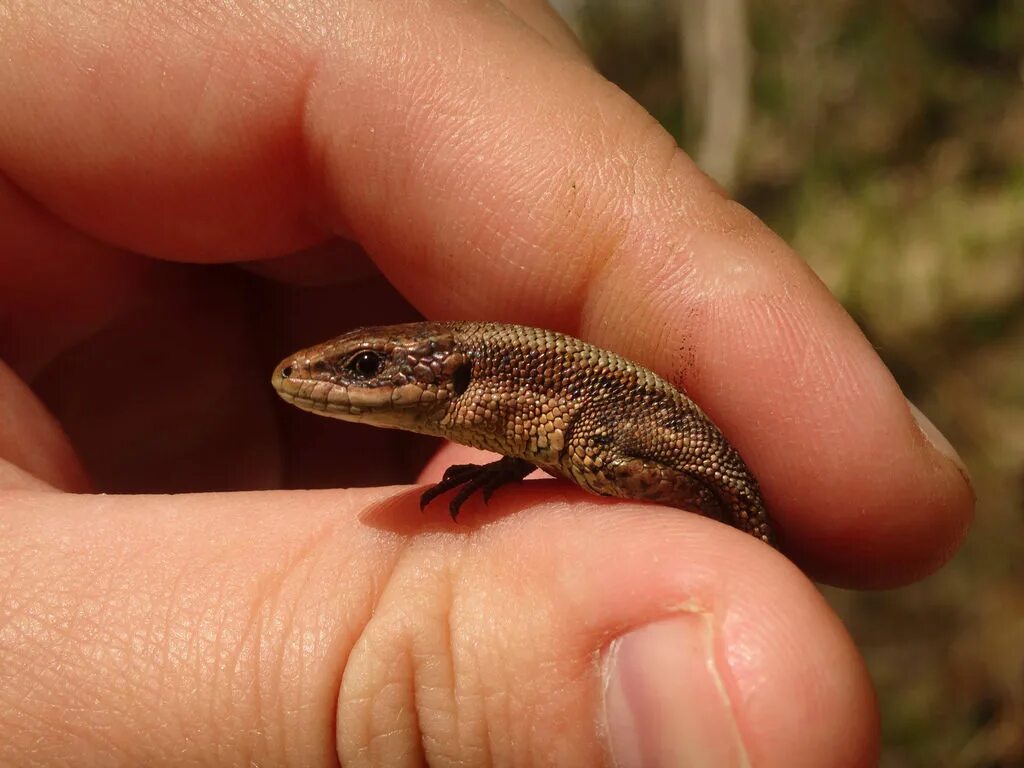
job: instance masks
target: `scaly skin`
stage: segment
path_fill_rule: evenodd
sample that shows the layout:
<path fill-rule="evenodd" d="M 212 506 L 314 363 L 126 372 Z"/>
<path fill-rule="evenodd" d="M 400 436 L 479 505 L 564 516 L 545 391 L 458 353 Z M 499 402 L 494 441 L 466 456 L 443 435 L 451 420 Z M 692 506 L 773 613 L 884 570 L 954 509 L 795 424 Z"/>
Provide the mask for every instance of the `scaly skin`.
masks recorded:
<path fill-rule="evenodd" d="M 503 324 L 467 322 L 428 322 L 358 329 L 290 356 L 276 368 L 271 382 L 282 398 L 305 410 L 337 418 L 438 436 L 463 444 L 504 454 L 505 459 L 485 466 L 465 465 L 450 468 L 443 481 L 423 495 L 423 505 L 450 488 L 463 486 L 450 505 L 454 518 L 464 500 L 480 488 L 486 497 L 502 483 L 521 479 L 536 466 L 600 495 L 648 500 L 684 509 L 696 509 L 771 543 L 771 526 L 754 477 L 723 435 L 692 400 L 658 375 L 611 352 L 553 331 Z"/>

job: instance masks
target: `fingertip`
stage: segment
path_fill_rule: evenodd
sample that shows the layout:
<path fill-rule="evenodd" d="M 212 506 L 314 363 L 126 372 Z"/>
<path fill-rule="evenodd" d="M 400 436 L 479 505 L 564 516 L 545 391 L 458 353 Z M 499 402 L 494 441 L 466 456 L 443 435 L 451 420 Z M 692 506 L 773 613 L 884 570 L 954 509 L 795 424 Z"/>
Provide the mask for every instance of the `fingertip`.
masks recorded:
<path fill-rule="evenodd" d="M 971 491 L 973 497 L 973 485 L 968 468 L 954 447 L 946 437 L 912 401 L 906 400 L 912 416 L 925 439 L 938 454 L 944 457 L 956 468 Z"/>
<path fill-rule="evenodd" d="M 605 705 L 608 716 L 609 747 L 623 765 L 672 764 L 818 766 L 832 765 L 869 766 L 878 758 L 879 725 L 874 693 L 863 663 L 845 630 L 813 587 L 798 572 L 768 553 L 755 543 L 741 540 L 734 547 L 714 547 L 724 566 L 712 592 L 679 608 L 672 616 L 639 627 L 614 642 L 610 649 Z M 722 542 L 735 537 L 727 530 Z M 656 755 L 669 761 L 649 760 Z"/>
<path fill-rule="evenodd" d="M 528 538 L 546 541 L 540 555 L 524 554 L 525 559 L 550 557 L 567 564 L 552 581 L 550 564 L 536 568 L 564 593 L 557 601 L 568 613 L 560 619 L 584 635 L 578 652 L 586 654 L 586 639 L 602 638 L 600 708 L 606 749 L 616 765 L 689 764 L 697 765 L 868 766 L 878 760 L 879 720 L 872 686 L 864 664 L 844 627 L 812 584 L 789 562 L 764 544 L 714 521 L 646 505 L 596 502 L 543 510 L 544 518 L 516 524 L 523 531 L 541 526 L 548 532 L 533 531 Z M 572 532 L 570 536 L 553 534 L 558 529 Z"/>
<path fill-rule="evenodd" d="M 9 488 L 37 488 L 44 484 L 69 492 L 87 492 L 91 487 L 90 480 L 61 425 L 23 381 L 0 360 L 0 427 L 0 462 L 7 464 L 0 484 Z"/>
<path fill-rule="evenodd" d="M 713 282 L 670 322 L 655 351 L 653 366 L 683 385 L 725 433 L 758 478 L 768 508 L 779 530 L 782 550 L 817 580 L 843 586 L 888 587 L 906 584 L 941 567 L 960 546 L 973 515 L 974 499 L 968 476 L 955 451 L 934 427 L 916 417 L 891 373 L 858 327 L 809 271 L 791 266 L 777 271 L 749 270 L 741 280 Z M 732 260 L 743 260 L 743 244 L 721 245 Z M 701 269 L 710 274 L 728 267 L 705 260 Z"/>
<path fill-rule="evenodd" d="M 814 579 L 837 586 L 855 588 L 898 588 L 925 577 L 947 564 L 962 544 L 973 520 L 976 500 L 968 472 L 950 444 L 935 428 L 921 424 L 916 407 L 901 399 L 893 405 L 892 417 L 877 416 L 878 425 L 864 425 L 875 434 L 848 453 L 845 467 L 836 465 L 830 486 L 823 485 L 821 476 L 809 478 L 804 487 L 812 490 L 802 498 L 783 501 L 791 514 L 789 531 L 784 531 L 784 550 Z"/>
<path fill-rule="evenodd" d="M 604 659 L 603 717 L 608 749 L 617 767 L 653 765 L 701 765 L 730 766 L 753 765 L 819 766 L 827 763 L 821 756 L 829 746 L 851 759 L 846 765 L 873 765 L 878 755 L 878 720 L 871 691 L 862 674 L 848 674 L 861 666 L 859 660 L 846 658 L 802 661 L 807 654 L 775 656 L 778 663 L 765 672 L 756 643 L 726 645 L 728 652 L 721 655 L 714 616 L 707 613 L 683 613 L 639 628 L 614 641 Z M 827 671 L 808 680 L 807 669 L 819 672 Z M 751 655 L 761 663 L 752 670 Z M 862 710 L 851 714 L 851 706 Z"/>
<path fill-rule="evenodd" d="M 780 574 L 778 580 L 757 599 L 732 613 L 722 628 L 723 665 L 733 683 L 732 693 L 753 765 L 817 766 L 821 765 L 870 766 L 877 763 L 880 738 L 880 725 L 875 694 L 864 661 L 837 616 L 810 582 L 794 569 Z"/>
<path fill-rule="evenodd" d="M 750 760 L 716 660 L 714 622 L 708 613 L 685 613 L 640 627 L 611 642 L 602 664 L 604 732 L 616 767 L 655 765 L 739 765 Z"/>

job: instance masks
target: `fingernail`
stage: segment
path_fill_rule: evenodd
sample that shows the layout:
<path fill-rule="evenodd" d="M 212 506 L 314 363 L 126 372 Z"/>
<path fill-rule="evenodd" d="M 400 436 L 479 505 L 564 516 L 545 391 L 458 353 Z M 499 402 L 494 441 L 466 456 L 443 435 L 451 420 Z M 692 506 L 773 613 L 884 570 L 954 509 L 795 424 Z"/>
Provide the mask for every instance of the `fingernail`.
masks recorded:
<path fill-rule="evenodd" d="M 617 768 L 672 766 L 750 766 L 739 732 L 730 700 L 715 657 L 713 626 L 709 614 L 690 613 L 644 626 L 614 641 L 604 658 L 604 715 L 608 749 Z"/>
<path fill-rule="evenodd" d="M 970 476 L 965 464 L 950 442 L 915 404 L 907 400 L 911 412 L 921 431 L 930 444 L 941 454 L 953 462 L 968 482 L 971 483 Z"/>

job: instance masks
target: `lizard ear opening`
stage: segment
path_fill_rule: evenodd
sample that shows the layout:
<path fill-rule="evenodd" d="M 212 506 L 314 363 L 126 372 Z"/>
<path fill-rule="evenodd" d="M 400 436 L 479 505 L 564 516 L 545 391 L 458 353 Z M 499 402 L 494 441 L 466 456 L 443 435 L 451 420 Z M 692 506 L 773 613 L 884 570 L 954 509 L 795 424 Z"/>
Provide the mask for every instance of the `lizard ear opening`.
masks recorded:
<path fill-rule="evenodd" d="M 456 395 L 462 395 L 468 388 L 471 378 L 471 363 L 465 362 L 455 369 L 452 374 L 452 381 Z"/>

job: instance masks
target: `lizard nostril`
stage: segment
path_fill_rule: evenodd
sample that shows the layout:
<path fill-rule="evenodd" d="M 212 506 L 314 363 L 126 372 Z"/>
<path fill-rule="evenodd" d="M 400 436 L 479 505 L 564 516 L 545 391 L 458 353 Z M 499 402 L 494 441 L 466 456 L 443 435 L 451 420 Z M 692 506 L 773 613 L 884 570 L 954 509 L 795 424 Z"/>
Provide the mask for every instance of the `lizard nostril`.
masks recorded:
<path fill-rule="evenodd" d="M 287 366 L 283 368 L 281 373 L 283 378 L 289 378 L 292 373 L 292 366 Z"/>

